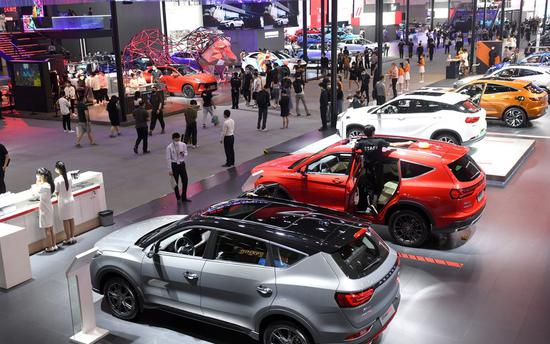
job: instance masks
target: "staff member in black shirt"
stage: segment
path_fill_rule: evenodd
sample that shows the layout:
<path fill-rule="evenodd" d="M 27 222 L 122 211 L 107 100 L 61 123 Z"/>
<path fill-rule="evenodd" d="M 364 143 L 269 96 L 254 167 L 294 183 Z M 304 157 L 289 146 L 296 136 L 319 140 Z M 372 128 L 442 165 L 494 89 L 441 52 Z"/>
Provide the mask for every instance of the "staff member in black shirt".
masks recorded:
<path fill-rule="evenodd" d="M 364 133 L 366 137 L 357 141 L 354 147 L 354 151 L 358 150 L 362 152 L 364 159 L 364 169 L 365 173 L 359 179 L 359 203 L 357 206 L 357 211 L 362 212 L 367 212 L 370 210 L 377 211 L 375 206 L 384 186 L 383 162 L 384 160 L 384 148 L 393 147 L 405 147 L 413 143 L 411 141 L 396 143 L 390 143 L 383 139 L 374 137 L 375 129 L 374 125 L 366 125 L 364 129 Z"/>
<path fill-rule="evenodd" d="M 0 143 L 0 194 L 2 194 L 6 192 L 6 186 L 4 180 L 6 171 L 10 161 L 11 160 L 8 152 L 4 145 Z"/>
<path fill-rule="evenodd" d="M 147 154 L 151 152 L 147 150 L 148 146 L 148 135 L 147 131 L 148 127 L 147 123 L 148 117 L 148 113 L 146 109 L 145 111 L 144 105 L 142 101 L 140 101 L 136 109 L 134 110 L 133 114 L 135 122 L 135 127 L 137 134 L 137 138 L 133 149 L 135 154 L 138 154 L 138 149 L 139 145 L 143 140 L 143 154 Z"/>
<path fill-rule="evenodd" d="M 163 116 L 164 100 L 164 96 L 163 92 L 159 91 L 156 86 L 153 86 L 150 101 L 152 107 L 151 114 L 151 121 L 150 125 L 149 136 L 152 136 L 153 130 L 155 129 L 157 120 L 158 120 L 161 126 L 161 134 L 165 134 L 165 122 Z"/>

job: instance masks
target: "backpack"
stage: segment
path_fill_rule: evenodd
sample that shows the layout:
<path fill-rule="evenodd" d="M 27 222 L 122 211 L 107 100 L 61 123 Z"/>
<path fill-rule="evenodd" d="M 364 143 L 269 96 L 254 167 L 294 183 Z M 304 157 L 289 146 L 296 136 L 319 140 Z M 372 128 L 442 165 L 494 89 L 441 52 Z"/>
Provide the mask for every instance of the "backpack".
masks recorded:
<path fill-rule="evenodd" d="M 296 81 L 293 82 L 293 87 L 296 94 L 298 94 L 302 93 L 302 87 L 301 82 L 300 82 L 296 80 Z"/>

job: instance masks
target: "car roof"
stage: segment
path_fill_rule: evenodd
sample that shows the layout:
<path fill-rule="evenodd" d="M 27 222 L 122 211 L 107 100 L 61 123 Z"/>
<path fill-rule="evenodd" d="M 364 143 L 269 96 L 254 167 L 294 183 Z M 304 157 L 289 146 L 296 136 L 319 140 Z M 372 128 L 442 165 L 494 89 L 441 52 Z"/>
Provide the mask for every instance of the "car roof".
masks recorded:
<path fill-rule="evenodd" d="M 548 70 L 548 67 L 543 66 L 533 65 L 521 64 L 523 65 L 515 64 L 509 64 L 511 65 L 507 65 L 500 69 L 500 70 L 507 69 L 519 68 L 520 69 L 527 69 L 537 71 L 544 72 Z"/>
<path fill-rule="evenodd" d="M 469 97 L 466 95 L 450 92 L 446 89 L 432 88 L 424 88 L 416 91 L 404 94 L 394 98 L 394 100 L 407 99 L 413 99 L 426 100 L 450 104 L 455 104 L 461 101 L 466 101 Z"/>
<path fill-rule="evenodd" d="M 433 140 L 409 138 L 400 136 L 380 135 L 374 137 L 384 139 L 389 142 L 398 142 L 413 141 L 414 143 L 407 147 L 401 147 L 390 151 L 389 156 L 395 158 L 415 163 L 431 165 L 433 167 L 441 163 L 448 164 L 455 161 L 466 154 L 470 150 L 465 147 L 439 141 Z M 340 152 L 351 152 L 357 140 L 344 139 L 333 144 L 323 151 L 323 153 Z M 420 147 L 418 142 L 425 142 L 429 144 L 428 147 Z"/>
<path fill-rule="evenodd" d="M 531 83 L 531 81 L 520 79 L 505 78 L 493 77 L 486 77 L 475 80 L 473 80 L 466 85 L 471 84 L 481 81 L 490 81 L 491 83 L 509 86 L 523 87 Z"/>
<path fill-rule="evenodd" d="M 307 204 L 281 199 L 255 196 L 250 194 L 212 205 L 204 211 L 200 211 L 187 219 L 182 220 L 206 226 L 210 226 L 252 236 L 294 249 L 310 255 L 320 252 L 333 253 L 352 240 L 354 235 L 359 229 L 369 227 L 369 222 L 351 215 Z"/>

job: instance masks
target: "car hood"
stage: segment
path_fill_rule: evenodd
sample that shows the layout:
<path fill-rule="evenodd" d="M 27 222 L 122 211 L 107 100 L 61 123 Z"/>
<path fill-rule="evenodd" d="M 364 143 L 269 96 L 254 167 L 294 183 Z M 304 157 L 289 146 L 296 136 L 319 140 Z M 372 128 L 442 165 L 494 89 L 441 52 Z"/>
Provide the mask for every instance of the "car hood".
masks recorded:
<path fill-rule="evenodd" d="M 196 74 L 187 76 L 189 77 L 200 80 L 201 83 L 216 83 L 217 81 L 214 75 L 213 75 L 209 73 L 198 73 Z"/>
<path fill-rule="evenodd" d="M 252 169 L 252 173 L 262 170 L 264 171 L 269 170 L 280 169 L 287 170 L 290 165 L 301 159 L 312 155 L 309 153 L 300 153 L 298 154 L 292 154 L 276 159 L 267 162 L 259 165 Z"/>
<path fill-rule="evenodd" d="M 131 224 L 113 232 L 99 240 L 94 246 L 101 251 L 112 251 L 123 252 L 127 250 L 129 246 L 133 245 L 137 240 L 153 230 L 179 220 L 184 218 L 188 215 L 171 215 L 167 216 L 156 217 L 136 223 Z"/>

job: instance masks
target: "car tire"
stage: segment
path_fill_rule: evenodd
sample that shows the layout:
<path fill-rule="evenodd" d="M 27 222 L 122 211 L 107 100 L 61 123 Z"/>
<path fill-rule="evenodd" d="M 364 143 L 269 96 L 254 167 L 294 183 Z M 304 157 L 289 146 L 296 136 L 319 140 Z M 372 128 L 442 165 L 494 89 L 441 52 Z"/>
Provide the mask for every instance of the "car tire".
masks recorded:
<path fill-rule="evenodd" d="M 252 65 L 248 65 L 245 67 L 245 71 L 250 72 L 252 73 L 256 71 L 256 70 Z"/>
<path fill-rule="evenodd" d="M 189 84 L 187 84 L 182 87 L 182 92 L 185 98 L 194 98 L 195 96 L 195 92 L 193 86 Z"/>
<path fill-rule="evenodd" d="M 287 66 L 285 65 L 281 67 L 283 74 L 283 75 L 288 76 L 292 75 L 291 74 L 290 68 Z"/>
<path fill-rule="evenodd" d="M 526 114 L 524 110 L 518 107 L 511 107 L 504 112 L 502 119 L 504 122 L 506 126 L 513 128 L 517 128 L 525 126 L 527 122 L 527 118 Z"/>
<path fill-rule="evenodd" d="M 134 288 L 124 279 L 120 277 L 112 277 L 105 283 L 104 292 L 104 296 L 113 315 L 118 318 L 129 321 L 134 320 L 138 317 L 140 308 L 138 296 Z"/>
<path fill-rule="evenodd" d="M 300 326 L 292 322 L 288 321 L 276 321 L 269 324 L 264 331 L 262 337 L 262 344 L 278 344 L 282 343 L 303 344 L 313 344 L 313 342 L 310 338 L 309 334 Z M 288 340 L 285 341 L 281 341 L 275 338 L 277 335 L 283 338 Z"/>
<path fill-rule="evenodd" d="M 235 27 L 235 26 L 232 22 L 230 25 L 230 29 L 234 29 Z"/>
<path fill-rule="evenodd" d="M 359 125 L 350 125 L 352 126 L 348 126 L 346 132 L 346 136 L 347 138 L 351 138 L 353 136 L 359 136 L 363 135 L 364 129 L 364 127 Z"/>
<path fill-rule="evenodd" d="M 429 233 L 429 223 L 418 211 L 406 209 L 408 210 L 398 210 L 392 214 L 389 220 L 389 231 L 395 243 L 407 247 L 419 247 L 427 240 Z"/>
<path fill-rule="evenodd" d="M 288 49 L 284 49 L 284 53 L 288 55 L 290 55 L 290 53 Z"/>
<path fill-rule="evenodd" d="M 435 135 L 434 135 L 433 139 L 439 141 L 450 143 L 452 143 L 456 145 L 460 145 L 461 143 L 460 139 L 458 138 L 456 134 L 448 132 L 441 132 Z"/>

